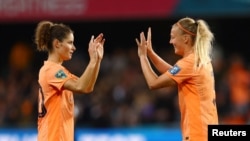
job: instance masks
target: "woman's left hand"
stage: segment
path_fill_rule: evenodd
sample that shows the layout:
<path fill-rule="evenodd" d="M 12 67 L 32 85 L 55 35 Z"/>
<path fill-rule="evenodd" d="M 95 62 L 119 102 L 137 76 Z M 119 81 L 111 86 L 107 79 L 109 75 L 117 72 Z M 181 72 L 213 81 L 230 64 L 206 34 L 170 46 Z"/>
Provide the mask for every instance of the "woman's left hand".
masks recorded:
<path fill-rule="evenodd" d="M 139 57 L 143 56 L 147 56 L 147 48 L 148 44 L 145 37 L 144 32 L 141 32 L 140 35 L 140 42 L 136 37 L 136 41 L 138 48 L 138 55 Z"/>

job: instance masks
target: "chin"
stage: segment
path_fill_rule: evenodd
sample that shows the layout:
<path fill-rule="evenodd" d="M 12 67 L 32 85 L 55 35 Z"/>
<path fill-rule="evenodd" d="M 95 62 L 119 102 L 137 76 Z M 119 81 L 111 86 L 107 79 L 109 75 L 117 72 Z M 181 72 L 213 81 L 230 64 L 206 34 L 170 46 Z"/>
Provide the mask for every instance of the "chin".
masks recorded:
<path fill-rule="evenodd" d="M 175 54 L 179 55 L 179 53 L 176 49 L 175 52 Z"/>
<path fill-rule="evenodd" d="M 73 55 L 68 56 L 68 60 L 69 60 L 73 57 L 72 56 Z"/>
<path fill-rule="evenodd" d="M 182 54 L 180 52 L 176 51 L 175 50 L 175 54 L 178 55 L 182 56 Z"/>
<path fill-rule="evenodd" d="M 65 58 L 64 61 L 72 60 L 70 59 L 73 57 L 68 57 L 70 58 Z"/>

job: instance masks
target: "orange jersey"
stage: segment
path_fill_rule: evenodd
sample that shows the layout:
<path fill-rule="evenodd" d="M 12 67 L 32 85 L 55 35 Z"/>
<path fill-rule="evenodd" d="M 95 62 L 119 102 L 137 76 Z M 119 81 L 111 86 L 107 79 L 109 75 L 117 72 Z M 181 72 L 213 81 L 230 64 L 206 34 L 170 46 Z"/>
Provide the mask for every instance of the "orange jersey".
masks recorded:
<path fill-rule="evenodd" d="M 178 84 L 179 107 L 181 114 L 181 126 L 183 141 L 207 141 L 208 137 L 207 132 L 209 124 L 218 124 L 218 118 L 216 105 L 215 100 L 216 96 L 215 96 L 213 68 L 211 63 L 205 67 L 203 67 L 198 70 L 194 71 L 194 54 L 190 54 L 189 56 L 185 57 L 180 60 L 168 71 L 166 73 L 169 77 L 175 80 Z"/>
<path fill-rule="evenodd" d="M 40 70 L 39 75 L 39 79 L 38 81 L 40 86 L 39 93 L 38 110 L 39 114 L 38 119 L 38 141 L 74 141 L 74 105 L 73 92 L 66 90 L 62 87 L 67 80 L 77 78 L 73 75 L 61 65 L 49 61 L 45 61 L 44 64 Z"/>

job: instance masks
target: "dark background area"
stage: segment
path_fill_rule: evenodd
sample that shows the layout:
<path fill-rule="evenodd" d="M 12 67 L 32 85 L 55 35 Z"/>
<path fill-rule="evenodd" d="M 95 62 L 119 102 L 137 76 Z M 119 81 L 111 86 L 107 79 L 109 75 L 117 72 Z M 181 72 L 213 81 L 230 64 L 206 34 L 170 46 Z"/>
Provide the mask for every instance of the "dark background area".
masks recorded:
<path fill-rule="evenodd" d="M 171 25 L 179 19 L 177 18 L 167 18 L 165 19 L 141 20 L 100 21 L 98 22 L 62 22 L 68 25 L 74 30 L 75 34 L 75 42 L 77 50 L 86 51 L 87 45 L 91 35 L 97 35 L 102 32 L 105 36 L 106 40 L 105 46 L 105 50 L 107 53 L 112 52 L 112 48 L 120 47 L 125 48 L 130 48 L 136 46 L 135 42 L 135 38 L 139 37 L 139 33 L 143 31 L 146 32 L 148 27 L 152 27 L 152 39 L 156 49 L 164 47 L 171 48 L 169 41 L 169 37 Z M 201 19 L 206 20 L 215 36 L 215 43 L 218 44 L 225 53 L 225 58 L 229 57 L 232 53 L 240 53 L 249 62 L 249 56 L 248 58 L 250 44 L 249 40 L 250 24 L 250 17 L 238 17 L 225 18 L 221 17 L 217 18 L 207 18 L 205 17 Z M 35 48 L 33 42 L 34 32 L 37 22 L 25 23 L 19 22 L 21 23 L 8 23 L 0 24 L 0 38 L 2 42 L 1 61 L 1 66 L 6 64 L 6 61 L 11 48 L 15 43 L 20 41 L 29 43 Z"/>

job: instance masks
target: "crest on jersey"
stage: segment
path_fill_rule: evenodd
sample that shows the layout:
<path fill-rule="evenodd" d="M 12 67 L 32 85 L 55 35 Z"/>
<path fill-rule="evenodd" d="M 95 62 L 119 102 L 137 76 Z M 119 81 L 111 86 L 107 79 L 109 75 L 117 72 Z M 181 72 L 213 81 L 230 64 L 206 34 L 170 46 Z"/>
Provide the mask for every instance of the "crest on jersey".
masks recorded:
<path fill-rule="evenodd" d="M 178 65 L 174 65 L 169 71 L 172 75 L 175 75 L 176 74 L 181 70 L 179 66 Z"/>
<path fill-rule="evenodd" d="M 55 77 L 57 78 L 61 78 L 62 79 L 67 77 L 64 71 L 63 70 L 59 70 L 56 74 Z"/>

